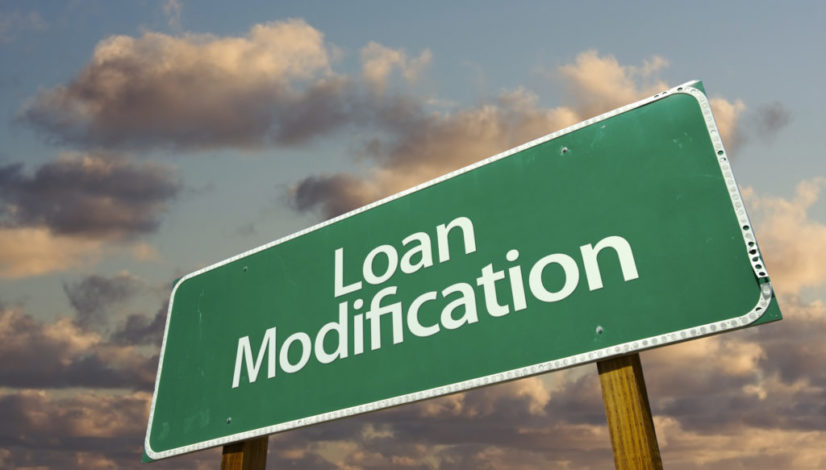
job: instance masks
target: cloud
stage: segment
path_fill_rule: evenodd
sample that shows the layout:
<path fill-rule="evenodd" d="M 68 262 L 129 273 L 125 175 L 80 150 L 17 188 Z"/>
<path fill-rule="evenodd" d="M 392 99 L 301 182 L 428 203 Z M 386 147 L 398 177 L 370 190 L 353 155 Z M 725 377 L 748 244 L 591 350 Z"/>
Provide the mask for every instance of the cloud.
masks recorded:
<path fill-rule="evenodd" d="M 365 177 L 342 173 L 311 176 L 295 184 L 290 193 L 293 207 L 300 211 L 316 211 L 329 218 L 449 172 L 590 117 L 654 94 L 668 87 L 655 76 L 668 63 L 656 55 L 639 66 L 623 66 L 611 55 L 600 56 L 596 51 L 586 51 L 578 56 L 573 64 L 561 66 L 555 75 L 572 91 L 573 106 L 542 107 L 534 93 L 523 88 L 503 92 L 490 101 L 449 112 L 430 112 L 423 102 L 412 97 L 376 100 L 368 103 L 373 115 L 370 121 L 377 129 L 376 136 L 366 143 L 363 153 L 377 164 Z M 734 128 L 744 105 L 718 98 L 713 101 L 721 133 L 728 136 Z M 380 70 L 389 70 L 391 64 L 402 61 L 397 52 L 380 62 L 387 67 Z M 385 73 L 376 72 L 377 77 L 385 77 Z"/>
<path fill-rule="evenodd" d="M 130 252 L 134 260 L 141 261 L 160 261 L 161 256 L 155 247 L 145 242 L 136 242 L 131 247 Z"/>
<path fill-rule="evenodd" d="M 148 162 L 137 163 L 115 156 L 64 154 L 56 160 L 42 164 L 31 172 L 26 172 L 22 163 L 0 164 L 0 278 L 11 279 L 28 277 L 93 265 L 113 246 L 129 249 L 136 260 L 148 260 L 157 255 L 153 247 L 134 238 L 156 231 L 168 204 L 180 191 L 181 183 L 169 166 Z"/>
<path fill-rule="evenodd" d="M 77 268 L 87 268 L 94 265 L 103 257 L 123 248 L 129 249 L 134 260 L 143 261 L 157 259 L 157 254 L 152 246 L 142 242 L 130 243 L 118 243 L 113 246 L 106 245 L 103 241 L 72 236 L 56 235 L 46 228 L 0 228 L 0 279 L 17 279 L 42 275 Z"/>
<path fill-rule="evenodd" d="M 0 441 L 3 448 L 0 452 L 0 464 L 5 468 L 17 468 L 106 469 L 114 468 L 139 470 L 145 468 L 140 459 L 151 394 L 147 392 L 112 393 L 106 391 L 88 390 L 66 393 L 56 393 L 46 390 L 33 389 L 13 390 L 0 390 Z M 154 463 L 153 468 L 164 469 L 168 468 L 197 469 L 214 468 L 220 460 L 220 449 L 211 449 L 180 458 Z"/>
<path fill-rule="evenodd" d="M 80 387 L 150 389 L 154 383 L 157 357 L 145 357 L 130 346 L 120 346 L 109 343 L 98 333 L 83 329 L 70 319 L 62 316 L 53 322 L 41 322 L 17 308 L 11 308 L 0 312 L 0 361 L 5 365 L 0 371 L 0 386 L 19 388 L 55 388 Z"/>
<path fill-rule="evenodd" d="M 656 78 L 656 74 L 668 65 L 668 61 L 661 57 L 655 56 L 645 61 L 642 66 L 622 66 L 613 56 L 607 55 L 600 56 L 596 50 L 589 50 L 579 54 L 573 64 L 564 65 L 559 68 L 558 72 L 565 82 L 576 103 L 576 107 L 585 118 L 600 114 L 604 112 L 633 102 L 643 97 L 652 95 L 668 88 L 666 83 Z"/>
<path fill-rule="evenodd" d="M 388 137 L 372 139 L 365 147 L 365 153 L 378 163 L 366 179 L 345 174 L 325 175 L 308 178 L 294 186 L 291 196 L 298 210 L 318 210 L 326 217 L 331 217 L 428 180 L 576 122 L 579 118 L 575 111 L 564 107 L 546 109 L 538 106 L 538 96 L 524 89 L 502 93 L 494 102 L 460 110 L 449 114 L 427 112 L 418 102 L 402 98 L 379 108 L 377 121 Z"/>
<path fill-rule="evenodd" d="M 545 409 L 551 399 L 551 394 L 541 379 L 533 377 L 485 388 L 469 393 L 456 394 L 423 402 L 418 405 L 420 415 L 426 417 L 447 416 L 479 417 L 500 413 L 504 409 L 511 419 L 521 415 L 531 415 L 540 416 L 545 415 Z"/>
<path fill-rule="evenodd" d="M 569 468 L 599 468 L 612 462 L 609 437 L 604 422 L 596 425 L 567 422 L 559 417 L 543 413 L 552 397 L 544 379 L 529 378 L 414 404 L 271 436 L 270 448 L 286 450 L 270 454 L 269 464 L 278 467 L 326 468 L 328 464 L 340 468 L 354 469 L 409 468 L 413 469 L 510 468 L 534 468 L 540 463 L 561 465 L 566 461 Z M 594 369 L 591 379 L 599 386 Z"/>
<path fill-rule="evenodd" d="M 779 436 L 787 436 L 826 432 L 822 417 L 826 409 L 826 372 L 820 365 L 826 347 L 820 339 L 826 332 L 826 307 L 821 301 L 803 302 L 798 296 L 781 296 L 784 321 L 669 346 L 644 353 L 644 368 L 653 411 L 662 419 L 672 420 L 684 431 L 699 435 L 724 433 L 731 436 L 742 435 L 745 442 L 753 434 L 771 430 Z M 740 445 L 739 454 L 744 462 L 764 452 Z M 795 451 L 798 455 L 813 455 L 817 449 L 803 446 Z M 784 459 L 793 460 L 793 453 L 784 453 Z M 709 468 L 725 468 L 722 459 L 719 465 Z M 792 468 L 784 464 L 776 468 Z"/>
<path fill-rule="evenodd" d="M 63 289 L 76 313 L 76 321 L 79 326 L 84 328 L 105 326 L 108 322 L 107 311 L 111 307 L 128 299 L 138 292 L 142 285 L 141 281 L 126 273 L 122 273 L 112 277 L 105 277 L 97 274 L 89 275 L 79 282 L 63 284 Z"/>
<path fill-rule="evenodd" d="M 123 324 L 120 328 L 113 332 L 110 338 L 113 343 L 124 345 L 151 345 L 160 347 L 167 317 L 168 301 L 164 301 L 154 316 L 150 320 L 145 315 L 139 314 L 133 314 L 128 316 Z"/>
<path fill-rule="evenodd" d="M 84 155 L 66 155 L 56 160 L 43 164 L 31 176 L 24 173 L 22 164 L 8 164 L 0 168 L 0 220 L 6 227 L 21 228 L 47 228 L 56 236 L 71 235 L 94 239 L 124 239 L 156 230 L 166 202 L 174 198 L 180 189 L 180 183 L 168 167 L 152 163 L 133 163 L 123 159 Z"/>
<path fill-rule="evenodd" d="M 289 199 L 292 207 L 299 211 L 310 211 L 320 206 L 325 217 L 334 217 L 378 198 L 380 193 L 362 181 L 352 176 L 345 174 L 337 174 L 326 176 L 315 176 L 307 177 L 291 189 Z"/>
<path fill-rule="evenodd" d="M 403 78 L 409 83 L 416 83 L 433 58 L 430 51 L 426 48 L 417 58 L 408 58 L 405 50 L 392 49 L 372 41 L 361 50 L 362 70 L 364 79 L 376 93 L 383 94 L 385 90 L 390 76 L 394 69 L 398 69 Z"/>
<path fill-rule="evenodd" d="M 780 197 L 759 195 L 752 187 L 743 188 L 742 192 L 755 227 L 759 245 L 775 289 L 781 294 L 798 294 L 802 289 L 826 285 L 826 253 L 820 247 L 826 246 L 826 225 L 810 218 L 807 211 L 818 201 L 820 192 L 826 182 L 826 178 L 814 178 L 800 182 L 797 186 L 795 197 L 789 200 Z"/>
<path fill-rule="evenodd" d="M 711 104 L 719 130 L 729 153 L 736 155 L 741 147 L 757 140 L 765 144 L 771 144 L 777 136 L 792 120 L 792 113 L 781 103 L 776 101 L 759 105 L 751 110 L 740 99 L 732 102 L 720 97 L 715 97 L 710 99 Z"/>
<path fill-rule="evenodd" d="M 712 470 L 725 470 L 733 468 L 770 469 L 778 468 L 801 469 L 818 469 L 826 465 L 826 451 L 820 443 L 826 436 L 826 432 L 789 430 L 741 425 L 734 429 L 694 431 L 683 429 L 679 421 L 672 418 L 657 418 L 655 423 L 663 457 L 664 466 L 668 468 L 702 468 Z"/>
<path fill-rule="evenodd" d="M 753 133 L 765 143 L 772 142 L 776 135 L 792 121 L 792 114 L 781 102 L 775 101 L 770 103 L 764 104 L 758 107 L 748 116 L 746 124 L 751 128 Z"/>
<path fill-rule="evenodd" d="M 256 25 L 243 37 L 220 37 L 190 34 L 175 36 L 146 31 L 141 37 L 113 36 L 98 43 L 91 60 L 71 82 L 42 92 L 20 111 L 18 119 L 60 142 L 86 147 L 129 148 L 177 147 L 196 148 L 227 146 L 253 148 L 272 143 L 296 143 L 342 123 L 335 119 L 341 111 L 337 107 L 346 105 L 339 97 L 346 89 L 346 81 L 331 75 L 330 64 L 335 51 L 325 44 L 321 33 L 299 19 Z"/>
<path fill-rule="evenodd" d="M 74 267 L 91 265 L 102 255 L 102 243 L 98 240 L 91 240 L 52 234 L 47 228 L 16 228 L 6 229 L 0 228 L 0 279 L 14 279 L 35 276 L 51 272 L 66 270 Z"/>
<path fill-rule="evenodd" d="M 826 307 L 822 300 L 807 302 L 796 296 L 786 295 L 779 300 L 785 319 L 779 323 L 757 329 L 753 341 L 757 342 L 766 352 L 759 365 L 768 381 L 766 386 L 759 385 L 758 390 L 768 387 L 778 393 L 789 394 L 780 406 L 786 406 L 795 411 L 786 415 L 791 420 L 810 420 L 818 424 L 817 418 L 826 410 L 826 371 L 821 367 L 823 358 L 826 353 L 826 344 L 822 340 L 826 332 Z M 809 394 L 816 394 L 814 399 L 799 399 Z M 818 409 L 822 412 L 812 414 L 812 409 Z M 818 427 L 823 428 L 823 424 L 819 422 Z"/>
<path fill-rule="evenodd" d="M 403 93 L 388 96 L 385 92 L 391 78 L 396 72 L 409 84 L 415 82 L 433 59 L 429 49 L 412 58 L 404 51 L 372 42 L 361 49 L 362 78 L 355 79 L 332 72 L 338 49 L 325 43 L 323 34 L 299 19 L 255 25 L 244 37 L 219 37 L 188 34 L 176 37 L 147 31 L 142 37 L 113 36 L 99 43 L 89 64 L 68 84 L 42 92 L 20 111 L 19 119 L 57 140 L 77 145 L 143 149 L 164 146 L 192 148 L 217 147 L 258 148 L 275 145 L 297 145 L 348 127 L 358 129 L 366 139 L 360 153 L 377 164 L 362 177 L 344 173 L 315 175 L 297 183 L 290 192 L 291 205 L 299 211 L 318 211 L 326 217 L 334 216 L 600 113 L 650 95 L 668 86 L 656 76 L 668 63 L 657 55 L 636 66 L 621 65 L 615 57 L 590 50 L 577 55 L 574 63 L 560 67 L 554 77 L 567 86 L 574 97 L 572 106 L 542 107 L 536 94 L 518 87 L 479 104 L 446 112 L 432 111 L 434 99 L 417 97 Z M 723 135 L 732 134 L 743 105 L 717 98 L 713 101 Z"/>
<path fill-rule="evenodd" d="M 3 436 L 23 442 L 30 441 L 32 432 L 47 434 L 58 435 L 59 430 L 63 430 L 66 435 L 80 437 L 102 437 L 129 434 L 137 434 L 141 432 L 143 418 L 149 397 L 148 392 L 134 392 L 122 395 L 116 395 L 94 391 L 76 396 L 69 400 L 54 399 L 45 390 L 28 389 L 12 393 L 6 392 L 0 395 L 1 406 L 7 410 L 11 408 L 17 410 L 20 430 L 25 432 L 14 436 Z M 5 431 L 10 430 L 4 426 Z"/>

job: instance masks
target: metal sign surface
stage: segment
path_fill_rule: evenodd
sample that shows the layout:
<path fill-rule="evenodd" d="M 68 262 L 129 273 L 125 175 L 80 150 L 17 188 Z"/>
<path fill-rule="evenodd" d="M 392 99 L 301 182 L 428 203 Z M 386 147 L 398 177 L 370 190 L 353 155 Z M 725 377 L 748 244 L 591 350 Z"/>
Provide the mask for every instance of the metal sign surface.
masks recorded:
<path fill-rule="evenodd" d="M 692 82 L 544 137 L 350 213 L 185 276 L 173 288 L 145 445 L 147 456 L 156 459 L 588 362 L 781 318 L 763 262 L 701 84 Z"/>

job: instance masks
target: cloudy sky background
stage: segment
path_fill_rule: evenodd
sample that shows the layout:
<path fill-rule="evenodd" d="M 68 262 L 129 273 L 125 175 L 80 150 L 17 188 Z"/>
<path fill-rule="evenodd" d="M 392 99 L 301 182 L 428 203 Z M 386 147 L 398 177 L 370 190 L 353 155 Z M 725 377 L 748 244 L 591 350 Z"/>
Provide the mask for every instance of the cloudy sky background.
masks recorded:
<path fill-rule="evenodd" d="M 247 2 L 230 7 L 222 2 L 120 1 L 0 2 L 0 229 L 0 468 L 150 468 L 139 463 L 170 285 L 179 276 L 490 155 L 689 80 L 704 80 L 785 316 L 782 322 L 643 353 L 642 359 L 665 467 L 675 469 L 821 469 L 826 467 L 826 209 L 821 192 L 826 182 L 823 136 L 826 74 L 826 6 L 821 2 L 638 2 L 634 5 L 593 2 L 514 2 L 506 8 L 494 2 L 340 2 Z M 270 437 L 268 468 L 345 469 L 597 469 L 613 465 L 596 367 L 590 365 Z M 151 464 L 152 468 L 217 468 L 220 451 L 212 450 Z"/>

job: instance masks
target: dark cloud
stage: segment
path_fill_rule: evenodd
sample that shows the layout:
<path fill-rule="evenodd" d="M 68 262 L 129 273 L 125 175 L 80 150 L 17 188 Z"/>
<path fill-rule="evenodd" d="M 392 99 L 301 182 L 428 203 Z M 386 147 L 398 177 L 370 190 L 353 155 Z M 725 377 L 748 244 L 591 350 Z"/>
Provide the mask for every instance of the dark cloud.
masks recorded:
<path fill-rule="evenodd" d="M 365 118 L 363 114 L 364 103 L 354 87 L 345 77 L 330 77 L 318 81 L 310 86 L 298 96 L 274 103 L 276 111 L 267 118 L 271 126 L 267 131 L 267 140 L 273 143 L 284 145 L 295 145 L 304 143 L 316 136 L 323 135 L 349 124 L 357 124 Z"/>
<path fill-rule="evenodd" d="M 729 132 L 722 132 L 728 151 L 736 156 L 742 146 L 754 143 L 771 144 L 779 133 L 792 121 L 791 111 L 778 101 L 761 104 L 752 109 L 747 109 L 743 103 L 738 101 L 733 109 L 725 100 L 712 100 L 712 105 L 718 126 L 730 128 Z M 730 124 L 721 125 L 721 121 L 730 121 Z"/>
<path fill-rule="evenodd" d="M 754 341 L 760 344 L 766 352 L 760 362 L 761 368 L 770 374 L 777 374 L 780 380 L 787 383 L 806 381 L 826 389 L 826 370 L 822 367 L 822 360 L 826 355 L 826 342 L 821 340 L 826 334 L 826 307 L 818 302 L 805 303 L 798 297 L 789 295 L 783 298 L 782 308 L 784 313 L 793 312 L 792 321 L 785 321 L 758 329 L 754 334 Z M 795 348 L 789 341 L 793 338 Z"/>
<path fill-rule="evenodd" d="M 141 282 L 128 274 L 120 274 L 112 277 L 93 275 L 88 276 L 82 280 L 74 283 L 63 283 L 63 289 L 75 311 L 78 325 L 84 328 L 92 326 L 105 326 L 108 322 L 107 309 L 128 299 L 138 292 L 141 286 Z"/>
<path fill-rule="evenodd" d="M 84 236 L 98 238 L 125 238 L 156 230 L 166 203 L 176 196 L 180 189 L 181 183 L 169 168 L 151 163 L 135 164 L 122 159 L 87 156 L 62 158 L 42 165 L 31 176 L 24 173 L 22 163 L 10 164 L 0 167 L 0 219 L 3 225 L 16 227 L 45 226 L 56 234 Z"/>
<path fill-rule="evenodd" d="M 71 387 L 151 389 L 154 383 L 158 357 L 147 357 L 131 347 L 114 345 L 108 342 L 97 333 L 84 330 L 68 318 L 62 318 L 52 323 L 43 323 L 16 308 L 0 312 L 0 360 L 4 365 L 0 370 L 0 386 L 18 388 L 64 388 Z"/>
<path fill-rule="evenodd" d="M 116 344 L 129 345 L 151 345 L 160 347 L 163 337 L 168 307 L 168 301 L 165 301 L 151 320 L 144 315 L 140 314 L 135 314 L 129 315 L 123 325 L 110 336 L 111 341 Z"/>
<path fill-rule="evenodd" d="M 532 378 L 493 386 L 347 419 L 323 424 L 271 436 L 270 448 L 284 450 L 270 455 L 269 464 L 274 468 L 290 467 L 297 462 L 306 462 L 313 456 L 335 456 L 336 468 L 380 469 L 385 468 L 443 468 L 474 469 L 535 468 L 540 463 L 552 467 L 566 461 L 568 468 L 599 468 L 610 465 L 613 459 L 604 421 L 596 425 L 565 422 L 569 415 L 555 416 L 544 412 L 548 393 L 541 379 Z M 304 468 L 326 468 L 311 466 Z"/>
<path fill-rule="evenodd" d="M 705 434 L 727 430 L 733 433 L 744 425 L 757 428 L 798 432 L 826 431 L 826 425 L 822 418 L 826 412 L 826 370 L 821 365 L 826 348 L 819 339 L 826 333 L 826 307 L 820 302 L 805 303 L 789 296 L 781 305 L 786 319 L 779 322 L 658 349 L 644 354 L 648 388 L 654 413 L 676 419 L 684 430 Z"/>
<path fill-rule="evenodd" d="M 142 446 L 148 414 L 149 394 L 145 392 L 114 394 L 97 391 L 86 391 L 59 396 L 47 391 L 31 390 L 19 390 L 0 394 L 0 468 L 43 468 L 66 469 L 112 468 L 141 470 L 147 467 L 141 463 Z M 154 463 L 151 468 L 165 469 L 169 468 L 192 469 L 218 466 L 220 462 L 220 450 L 214 449 L 187 456 Z"/>
<path fill-rule="evenodd" d="M 753 133 L 760 139 L 765 142 L 771 142 L 777 134 L 791 122 L 792 118 L 791 112 L 780 102 L 776 101 L 774 102 L 760 105 L 752 112 L 747 116 L 745 124 L 750 127 Z"/>
<path fill-rule="evenodd" d="M 314 210 L 319 210 L 325 218 L 331 218 L 368 203 L 371 199 L 371 195 L 365 191 L 361 181 L 347 174 L 337 174 L 329 176 L 313 176 L 304 179 L 291 190 L 290 197 L 290 202 L 293 208 L 302 212 Z"/>

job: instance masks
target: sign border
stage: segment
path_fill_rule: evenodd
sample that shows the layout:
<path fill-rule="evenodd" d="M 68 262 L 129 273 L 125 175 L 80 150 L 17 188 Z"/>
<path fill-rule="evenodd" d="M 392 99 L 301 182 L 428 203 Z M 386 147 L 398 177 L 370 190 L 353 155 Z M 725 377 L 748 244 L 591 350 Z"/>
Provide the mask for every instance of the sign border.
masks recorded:
<path fill-rule="evenodd" d="M 594 117 L 505 151 L 323 222 L 190 273 L 177 281 L 171 294 L 144 445 L 147 457 L 156 460 L 232 443 L 318 423 L 325 422 L 467 390 L 483 386 L 567 368 L 608 358 L 741 328 L 755 322 L 767 311 L 773 296 L 773 290 L 725 150 L 711 111 L 711 107 L 700 82 L 695 79 L 647 98 Z M 178 287 L 186 280 L 224 265 L 259 252 L 439 183 L 488 164 L 610 118 L 663 99 L 674 94 L 684 94 L 694 97 L 698 102 L 716 154 L 719 167 L 726 184 L 755 276 L 761 285 L 760 294 L 754 306 L 745 314 L 719 321 L 616 345 L 558 359 L 412 393 L 243 432 L 159 452 L 151 449 L 150 438 L 174 298 Z"/>

